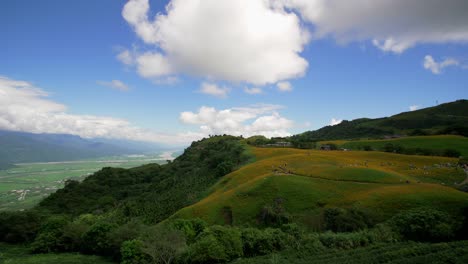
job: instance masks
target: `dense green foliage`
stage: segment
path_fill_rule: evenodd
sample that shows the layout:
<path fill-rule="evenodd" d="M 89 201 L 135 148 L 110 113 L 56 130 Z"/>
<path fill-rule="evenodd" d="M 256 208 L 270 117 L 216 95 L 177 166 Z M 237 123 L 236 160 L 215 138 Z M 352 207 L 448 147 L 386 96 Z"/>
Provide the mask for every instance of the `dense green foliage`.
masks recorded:
<path fill-rule="evenodd" d="M 394 216 L 392 219 L 392 225 L 397 232 L 401 234 L 405 239 L 417 241 L 426 241 L 430 242 L 447 241 L 455 237 L 457 231 L 460 227 L 459 225 L 452 216 L 444 212 L 428 208 L 420 208 L 407 211 Z"/>
<path fill-rule="evenodd" d="M 468 136 L 468 100 L 460 100 L 453 102 L 444 104 L 415 111 L 402 113 L 389 117 L 374 119 L 363 118 L 350 121 L 346 120 L 339 124 L 334 126 L 327 126 L 315 131 L 310 131 L 291 137 L 291 141 L 296 145 L 323 140 L 351 139 L 366 138 L 379 138 L 388 135 L 427 135 L 452 134 Z"/>
<path fill-rule="evenodd" d="M 55 253 L 43 254 L 32 254 L 29 248 L 23 245 L 16 245 L 6 244 L 0 243 L 0 263 L 11 264 L 47 264 L 51 263 L 70 264 L 109 264 L 116 263 L 112 261 L 103 257 L 97 256 L 84 255 L 75 253 L 63 253 L 59 254 Z"/>
<path fill-rule="evenodd" d="M 214 183 L 223 175 L 230 172 L 248 160 L 249 156 L 245 153 L 245 149 L 238 138 L 229 136 L 218 136 L 192 143 L 190 147 L 186 149 L 184 153 L 172 162 L 163 166 L 152 164 L 131 169 L 105 168 L 84 180 L 80 183 L 71 181 L 62 189 L 51 195 L 41 202 L 39 208 L 48 210 L 54 213 L 64 213 L 75 215 L 86 213 L 102 213 L 112 210 L 123 219 L 129 219 L 135 217 L 143 217 L 146 222 L 156 223 L 162 221 L 176 211 L 199 200 Z"/>
<path fill-rule="evenodd" d="M 303 264 L 337 264 L 358 263 L 367 264 L 388 263 L 411 264 L 425 264 L 430 263 L 439 264 L 446 263 L 463 264 L 468 262 L 468 241 L 434 244 L 424 243 L 410 243 L 406 242 L 400 243 L 389 243 L 372 245 L 349 250 L 344 250 L 328 249 L 321 252 L 311 251 L 288 251 L 255 258 L 241 259 L 231 263 L 240 264 L 265 264 L 280 263 Z"/>

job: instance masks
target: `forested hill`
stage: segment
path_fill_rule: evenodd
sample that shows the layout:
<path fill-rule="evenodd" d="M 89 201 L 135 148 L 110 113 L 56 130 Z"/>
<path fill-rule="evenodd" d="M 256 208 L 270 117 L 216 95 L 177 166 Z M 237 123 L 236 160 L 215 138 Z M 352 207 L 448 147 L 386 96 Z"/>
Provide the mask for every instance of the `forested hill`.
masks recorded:
<path fill-rule="evenodd" d="M 207 192 L 209 188 L 221 177 L 227 174 L 247 161 L 250 156 L 245 152 L 245 148 L 239 137 L 227 136 L 215 136 L 195 142 L 171 163 L 164 165 L 151 164 L 131 169 L 105 168 L 86 178 L 83 182 L 69 181 L 64 188 L 59 190 L 42 201 L 36 209 L 49 211 L 53 213 L 76 215 L 87 213 L 105 212 L 112 210 L 122 219 L 137 217 L 143 218 L 147 222 L 160 222 L 178 210 L 200 200 Z"/>
<path fill-rule="evenodd" d="M 459 100 L 457 101 L 443 104 L 436 106 L 409 112 L 405 112 L 389 117 L 379 118 L 375 119 L 363 118 L 350 121 L 346 120 L 339 124 L 334 126 L 327 126 L 314 131 L 309 131 L 292 137 L 292 141 L 313 141 L 324 140 L 347 139 L 370 138 L 380 138 L 385 136 L 398 135 L 429 135 L 452 134 L 468 136 L 468 100 Z"/>

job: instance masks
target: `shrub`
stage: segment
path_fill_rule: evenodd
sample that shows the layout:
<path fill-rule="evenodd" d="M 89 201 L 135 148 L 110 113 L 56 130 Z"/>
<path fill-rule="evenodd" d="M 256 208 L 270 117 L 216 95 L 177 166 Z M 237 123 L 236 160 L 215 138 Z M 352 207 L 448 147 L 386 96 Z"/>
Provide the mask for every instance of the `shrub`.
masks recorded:
<path fill-rule="evenodd" d="M 102 223 L 98 222 L 91 227 L 83 236 L 83 248 L 86 253 L 93 253 L 101 255 L 105 255 L 109 256 L 113 254 L 115 251 L 110 241 L 110 236 L 111 231 L 117 227 L 117 225 L 109 223 Z"/>
<path fill-rule="evenodd" d="M 243 245 L 240 231 L 236 228 L 220 226 L 212 226 L 199 235 L 196 242 L 189 247 L 188 256 L 194 263 L 202 263 L 225 262 L 243 256 Z"/>
<path fill-rule="evenodd" d="M 133 239 L 134 240 L 130 240 L 123 242 L 120 250 L 121 256 L 121 264 L 143 264 L 150 263 L 151 259 L 152 258 L 143 252 L 143 243 L 141 240 Z"/>
<path fill-rule="evenodd" d="M 34 211 L 27 211 L 25 212 L 0 212 L 0 241 L 3 241 L 11 243 L 18 243 L 29 242 L 33 241 L 41 225 L 43 217 Z"/>
<path fill-rule="evenodd" d="M 48 219 L 41 227 L 37 236 L 34 241 L 31 245 L 32 251 L 38 253 L 46 253 L 58 251 L 63 251 L 65 244 L 63 240 L 63 234 L 64 228 L 69 222 L 68 218 L 63 216 L 53 216 Z"/>
<path fill-rule="evenodd" d="M 153 263 L 170 263 L 179 258 L 186 248 L 186 243 L 184 235 L 181 231 L 173 229 L 167 226 L 161 225 L 159 226 L 155 226 L 148 229 L 142 239 L 143 244 L 142 251 L 146 254 L 151 258 Z"/>
<path fill-rule="evenodd" d="M 223 246 L 216 238 L 213 234 L 206 234 L 199 238 L 196 242 L 191 245 L 185 255 L 185 259 L 189 262 L 196 263 L 210 263 L 225 262 L 229 260 L 229 259 L 225 251 Z"/>
<path fill-rule="evenodd" d="M 207 227 L 207 223 L 200 219 L 196 218 L 194 219 L 179 219 L 173 220 L 170 224 L 171 227 L 182 232 L 184 234 L 188 244 L 192 244 L 195 240 L 196 237 L 203 232 L 203 230 Z"/>
<path fill-rule="evenodd" d="M 283 206 L 283 199 L 281 198 L 276 198 L 273 205 L 267 205 L 262 208 L 257 218 L 259 223 L 265 226 L 278 227 L 284 224 L 285 224 L 289 223 L 290 219 L 290 217 Z"/>
<path fill-rule="evenodd" d="M 399 214 L 393 217 L 391 221 L 392 227 L 405 239 L 417 241 L 427 241 L 431 242 L 444 241 L 448 240 L 454 237 L 459 225 L 449 214 L 429 208 L 417 208 Z"/>
<path fill-rule="evenodd" d="M 355 208 L 348 209 L 338 208 L 326 208 L 324 212 L 325 229 L 330 230 L 336 232 L 351 232 L 361 230 L 373 226 L 375 221 L 374 219 L 375 217 L 368 212 L 361 209 Z"/>

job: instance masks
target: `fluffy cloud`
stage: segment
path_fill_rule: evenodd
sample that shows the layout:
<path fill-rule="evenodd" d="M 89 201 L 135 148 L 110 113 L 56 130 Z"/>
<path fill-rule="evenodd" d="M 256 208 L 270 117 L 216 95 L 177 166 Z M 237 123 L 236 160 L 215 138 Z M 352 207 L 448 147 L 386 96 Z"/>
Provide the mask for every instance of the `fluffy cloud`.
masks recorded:
<path fill-rule="evenodd" d="M 117 90 L 122 91 L 127 91 L 129 90 L 129 86 L 122 82 L 123 81 L 117 80 L 113 80 L 109 82 L 105 81 L 97 81 L 98 84 L 104 86 Z"/>
<path fill-rule="evenodd" d="M 343 120 L 341 119 L 332 118 L 329 124 L 331 126 L 337 125 L 341 123 Z"/>
<path fill-rule="evenodd" d="M 153 18 L 149 17 L 150 7 L 148 0 L 130 0 L 124 7 L 122 14 L 124 18 L 132 27 L 142 40 L 155 49 L 149 54 L 131 54 L 128 50 L 119 54 L 118 58 L 125 63 L 136 63 L 139 73 L 144 77 L 151 78 L 176 73 L 183 73 L 220 80 L 236 82 L 243 82 L 262 85 L 302 76 L 308 65 L 307 61 L 299 55 L 304 46 L 309 41 L 309 34 L 303 27 L 299 18 L 294 12 L 289 12 L 282 8 L 276 8 L 272 1 L 260 0 L 213 0 L 195 1 L 173 0 L 167 5 L 165 14 L 159 13 Z"/>
<path fill-rule="evenodd" d="M 343 43 L 355 41 L 373 40 L 373 44 L 381 50 L 397 53 L 401 53 L 407 49 L 421 43 L 427 43 L 468 42 L 468 18 L 467 14 L 468 6 L 468 0 L 448 0 L 444 1 L 438 0 L 376 0 L 372 1 L 366 0 L 273 0 L 281 7 L 288 7 L 296 10 L 301 14 L 302 18 L 312 23 L 315 29 L 313 35 L 315 39 L 331 36 Z"/>
<path fill-rule="evenodd" d="M 256 105 L 256 106 L 218 110 L 212 107 L 203 106 L 196 112 L 182 112 L 180 115 L 180 121 L 185 124 L 199 125 L 200 131 L 205 134 L 225 134 L 249 136 L 256 135 L 263 135 L 268 137 L 285 136 L 291 135 L 288 131 L 293 125 L 292 121 L 281 116 L 277 111 L 283 107 L 275 105 Z"/>
<path fill-rule="evenodd" d="M 227 98 L 227 96 L 230 91 L 230 89 L 226 87 L 219 87 L 219 86 L 215 84 L 209 83 L 204 82 L 203 84 L 202 82 L 199 92 L 205 94 L 206 94 L 220 98 Z"/>
<path fill-rule="evenodd" d="M 205 136 L 199 132 L 189 132 L 182 134 L 173 134 L 171 135 L 159 133 L 132 126 L 127 120 L 109 117 L 86 115 L 73 115 L 66 112 L 67 109 L 65 105 L 50 100 L 47 93 L 28 82 L 14 80 L 0 76 L 0 129 L 18 131 L 37 133 L 59 133 L 77 135 L 86 138 L 114 138 L 165 143 L 180 144 L 185 144 Z"/>
<path fill-rule="evenodd" d="M 410 107 L 409 105 L 409 110 L 412 111 L 418 110 L 420 107 L 419 105 L 411 105 Z"/>
<path fill-rule="evenodd" d="M 429 70 L 434 74 L 440 74 L 444 68 L 451 66 L 457 66 L 461 64 L 456 60 L 452 58 L 447 58 L 440 62 L 435 61 L 433 57 L 430 55 L 426 55 L 424 59 L 423 66 L 425 69 Z"/>
<path fill-rule="evenodd" d="M 288 82 L 279 82 L 278 84 L 277 82 L 277 87 L 279 91 L 284 92 L 291 92 L 293 88 L 291 84 Z"/>
<path fill-rule="evenodd" d="M 244 87 L 244 92 L 248 94 L 254 95 L 257 94 L 261 94 L 263 93 L 262 89 L 257 87 L 253 87 L 249 88 L 250 87 Z"/>

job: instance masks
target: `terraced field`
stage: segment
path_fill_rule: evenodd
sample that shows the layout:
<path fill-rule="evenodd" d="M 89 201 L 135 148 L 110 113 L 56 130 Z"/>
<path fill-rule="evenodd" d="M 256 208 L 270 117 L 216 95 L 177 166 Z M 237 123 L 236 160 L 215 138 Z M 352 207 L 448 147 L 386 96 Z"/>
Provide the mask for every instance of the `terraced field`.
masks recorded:
<path fill-rule="evenodd" d="M 351 151 L 332 151 L 304 150 L 284 148 L 251 148 L 257 160 L 224 177 L 212 188 L 210 193 L 206 198 L 191 206 L 181 210 L 172 217 L 199 217 L 212 224 L 225 224 L 223 213 L 227 210 L 232 212 L 232 220 L 233 225 L 255 224 L 261 208 L 279 198 L 283 201 L 284 208 L 298 221 L 313 226 L 322 209 L 329 206 L 349 207 L 353 206 L 367 208 L 384 217 L 388 217 L 401 210 L 422 206 L 428 206 L 450 211 L 457 211 L 462 207 L 468 205 L 468 194 L 452 188 L 465 179 L 466 175 L 462 169 L 457 167 L 457 159 L 438 157 L 413 156 L 379 152 Z"/>

